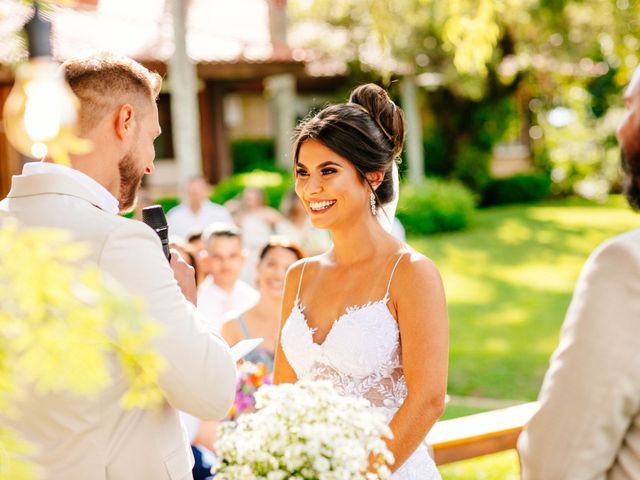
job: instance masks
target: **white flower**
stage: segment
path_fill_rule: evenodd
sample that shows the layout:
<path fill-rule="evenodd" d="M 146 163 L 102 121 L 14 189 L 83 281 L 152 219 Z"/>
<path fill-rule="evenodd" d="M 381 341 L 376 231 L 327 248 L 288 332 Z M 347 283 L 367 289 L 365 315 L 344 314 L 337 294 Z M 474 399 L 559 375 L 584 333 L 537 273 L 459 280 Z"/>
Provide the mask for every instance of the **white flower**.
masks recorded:
<path fill-rule="evenodd" d="M 347 480 L 386 479 L 391 475 L 384 462 L 392 463 L 393 457 L 386 447 L 383 437 L 391 438 L 391 432 L 383 417 L 372 410 L 367 400 L 344 397 L 337 394 L 329 382 L 314 382 L 302 381 L 295 384 L 285 384 L 277 386 L 264 386 L 255 394 L 257 412 L 242 415 L 233 423 L 223 424 L 220 430 L 220 439 L 216 445 L 220 458 L 214 470 L 218 480 L 273 480 L 294 479 Z M 370 455 L 377 459 L 375 474 L 365 474 Z"/>

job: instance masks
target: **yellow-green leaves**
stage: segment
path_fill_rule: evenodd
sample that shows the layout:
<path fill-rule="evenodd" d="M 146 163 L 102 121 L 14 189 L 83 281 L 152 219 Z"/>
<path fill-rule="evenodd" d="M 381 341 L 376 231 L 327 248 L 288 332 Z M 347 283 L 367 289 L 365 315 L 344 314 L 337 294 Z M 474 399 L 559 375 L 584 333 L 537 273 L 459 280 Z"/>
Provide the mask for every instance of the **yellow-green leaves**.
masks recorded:
<path fill-rule="evenodd" d="M 152 407 L 163 400 L 157 381 L 164 360 L 152 349 L 152 341 L 161 331 L 159 325 L 146 316 L 144 302 L 130 296 L 111 279 L 103 277 L 96 267 L 83 261 L 89 251 L 85 245 L 72 241 L 65 232 L 49 229 L 19 227 L 15 222 L 0 222 L 0 412 L 11 415 L 15 410 L 14 402 L 31 389 L 37 393 L 58 392 L 90 397 L 95 396 L 116 377 L 124 377 L 129 388 L 120 401 L 125 408 Z M 26 446 L 16 440 L 10 431 L 0 429 L 0 479 L 32 478 L 33 472 L 16 460 L 16 455 L 23 453 Z"/>
<path fill-rule="evenodd" d="M 443 39 L 445 43 L 452 47 L 454 53 L 453 59 L 456 69 L 461 73 L 466 73 L 486 75 L 487 71 L 486 65 L 491 57 L 500 33 L 500 29 L 497 23 L 496 14 L 496 0 L 482 0 L 478 1 L 460 0 L 451 0 L 448 2 L 449 8 L 449 15 L 443 30 Z"/>

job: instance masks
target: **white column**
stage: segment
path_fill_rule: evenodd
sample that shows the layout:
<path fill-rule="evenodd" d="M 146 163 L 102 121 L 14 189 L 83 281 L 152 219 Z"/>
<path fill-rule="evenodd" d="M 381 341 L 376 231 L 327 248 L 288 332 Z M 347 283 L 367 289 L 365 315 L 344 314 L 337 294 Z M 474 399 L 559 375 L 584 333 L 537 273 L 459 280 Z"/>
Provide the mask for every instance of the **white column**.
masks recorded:
<path fill-rule="evenodd" d="M 296 124 L 295 99 L 296 101 L 296 80 L 294 75 L 288 74 L 281 74 L 268 77 L 265 80 L 265 94 L 271 105 L 274 132 L 276 156 L 276 164 L 284 168 L 291 168 L 292 142 L 292 137 Z"/>
<path fill-rule="evenodd" d="M 402 107 L 405 115 L 406 129 L 406 156 L 408 163 L 408 177 L 411 184 L 418 185 L 422 183 L 425 174 L 424 169 L 424 158 L 421 119 L 417 101 L 417 90 L 416 79 L 414 75 L 409 75 L 402 78 L 400 83 L 401 87 L 401 95 Z"/>
<path fill-rule="evenodd" d="M 201 148 L 196 66 L 190 61 L 187 52 L 185 19 L 186 21 L 186 6 L 184 0 L 168 0 L 171 4 L 171 11 L 173 19 L 174 42 L 175 50 L 170 60 L 168 72 L 171 98 L 171 112 L 174 152 L 178 167 L 179 182 L 183 185 L 187 179 L 193 176 L 202 174 L 202 153 Z"/>

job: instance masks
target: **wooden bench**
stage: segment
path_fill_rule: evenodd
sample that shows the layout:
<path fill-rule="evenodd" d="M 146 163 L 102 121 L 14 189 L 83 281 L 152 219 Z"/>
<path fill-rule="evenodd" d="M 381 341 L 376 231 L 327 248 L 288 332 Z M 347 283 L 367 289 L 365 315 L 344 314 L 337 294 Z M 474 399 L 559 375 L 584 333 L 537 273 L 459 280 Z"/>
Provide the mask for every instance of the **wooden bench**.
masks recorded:
<path fill-rule="evenodd" d="M 538 408 L 538 402 L 532 402 L 515 406 L 438 422 L 434 426 L 427 437 L 426 442 L 433 451 L 436 464 L 441 465 L 488 454 L 516 448 L 516 443 L 519 435 L 525 425 Z"/>

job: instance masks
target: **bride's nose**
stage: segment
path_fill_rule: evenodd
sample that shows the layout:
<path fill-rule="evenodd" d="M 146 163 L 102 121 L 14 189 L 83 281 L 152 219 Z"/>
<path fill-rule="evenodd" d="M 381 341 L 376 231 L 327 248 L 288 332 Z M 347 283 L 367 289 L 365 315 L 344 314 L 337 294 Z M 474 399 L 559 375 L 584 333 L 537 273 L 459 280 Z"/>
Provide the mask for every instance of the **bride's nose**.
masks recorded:
<path fill-rule="evenodd" d="M 308 179 L 304 186 L 304 191 L 307 195 L 316 194 L 322 191 L 322 180 L 320 175 L 315 175 L 311 174 Z"/>

